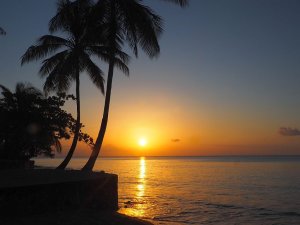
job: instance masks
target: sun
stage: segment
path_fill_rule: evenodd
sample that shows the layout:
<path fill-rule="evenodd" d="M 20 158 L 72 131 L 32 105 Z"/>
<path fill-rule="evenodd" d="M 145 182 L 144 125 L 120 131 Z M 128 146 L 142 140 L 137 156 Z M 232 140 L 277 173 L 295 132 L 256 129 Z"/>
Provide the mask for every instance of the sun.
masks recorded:
<path fill-rule="evenodd" d="M 138 143 L 141 147 L 145 147 L 146 146 L 148 142 L 147 143 L 147 139 L 143 138 L 140 138 L 138 142 Z"/>

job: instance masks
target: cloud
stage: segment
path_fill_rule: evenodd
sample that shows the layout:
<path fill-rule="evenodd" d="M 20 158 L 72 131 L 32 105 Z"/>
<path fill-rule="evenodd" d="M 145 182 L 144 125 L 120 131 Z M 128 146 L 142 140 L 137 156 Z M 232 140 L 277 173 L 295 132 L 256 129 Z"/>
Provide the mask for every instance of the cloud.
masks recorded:
<path fill-rule="evenodd" d="M 282 127 L 280 128 L 279 129 L 279 134 L 283 136 L 300 136 L 300 130 L 299 130 L 295 128 L 286 127 Z"/>
<path fill-rule="evenodd" d="M 182 141 L 180 139 L 176 138 L 172 139 L 171 138 L 171 142 L 172 142 L 176 143 Z"/>

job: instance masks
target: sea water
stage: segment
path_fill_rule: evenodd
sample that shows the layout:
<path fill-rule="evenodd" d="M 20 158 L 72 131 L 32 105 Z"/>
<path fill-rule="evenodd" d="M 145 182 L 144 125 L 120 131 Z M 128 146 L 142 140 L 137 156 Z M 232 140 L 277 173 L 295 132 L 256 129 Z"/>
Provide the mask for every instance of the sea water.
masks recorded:
<path fill-rule="evenodd" d="M 300 156 L 254 157 L 239 157 L 148 157 L 126 158 L 99 158 L 94 169 L 101 171 L 118 174 L 119 178 L 119 205 L 121 213 L 149 220 L 157 224 L 192 224 L 235 225 L 300 225 Z M 63 159 L 37 159 L 36 164 L 42 166 L 57 166 Z M 70 168 L 80 169 L 88 159 L 83 158 L 76 158 L 71 161 Z"/>

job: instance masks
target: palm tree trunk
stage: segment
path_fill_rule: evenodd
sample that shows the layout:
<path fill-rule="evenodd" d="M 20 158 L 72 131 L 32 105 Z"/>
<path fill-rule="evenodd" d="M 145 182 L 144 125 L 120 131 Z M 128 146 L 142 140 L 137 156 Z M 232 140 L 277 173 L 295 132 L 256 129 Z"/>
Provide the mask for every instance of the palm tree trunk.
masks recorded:
<path fill-rule="evenodd" d="M 72 143 L 72 144 L 67 155 L 63 161 L 56 169 L 65 169 L 70 161 L 76 148 L 79 136 L 80 128 L 81 128 L 80 117 L 80 81 L 79 77 L 80 73 L 79 70 L 79 66 L 77 66 L 76 70 L 76 99 L 77 113 L 77 117 L 75 130 L 74 137 Z"/>
<path fill-rule="evenodd" d="M 109 64 L 108 78 L 107 83 L 105 99 L 105 102 L 103 114 L 101 125 L 93 150 L 89 159 L 85 165 L 82 169 L 83 170 L 91 171 L 92 170 L 94 166 L 101 149 L 101 148 L 105 134 L 108 121 L 109 110 L 112 86 L 113 75 L 114 71 L 114 57 L 111 57 Z"/>
<path fill-rule="evenodd" d="M 108 74 L 106 91 L 105 96 L 105 100 L 103 114 L 100 128 L 94 147 L 92 152 L 87 162 L 83 168 L 81 170 L 92 171 L 96 161 L 101 149 L 105 134 L 108 121 L 109 110 L 110 106 L 110 102 L 112 86 L 113 75 L 114 71 L 115 57 L 116 25 L 115 0 L 111 0 L 110 3 L 110 17 L 111 21 L 110 28 L 111 29 L 110 42 L 111 51 L 110 52 L 109 67 Z"/>

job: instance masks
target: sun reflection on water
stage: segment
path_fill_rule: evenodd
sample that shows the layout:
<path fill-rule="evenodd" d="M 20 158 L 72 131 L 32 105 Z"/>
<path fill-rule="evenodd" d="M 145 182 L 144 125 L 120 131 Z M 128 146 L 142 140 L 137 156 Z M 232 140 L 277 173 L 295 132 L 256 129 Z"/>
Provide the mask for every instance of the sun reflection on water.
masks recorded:
<path fill-rule="evenodd" d="M 146 164 L 145 159 L 146 158 L 142 157 L 140 159 L 140 174 L 139 178 L 142 179 L 146 178 L 145 177 L 146 169 Z"/>
<path fill-rule="evenodd" d="M 145 188 L 145 184 L 146 168 L 146 164 L 145 159 L 146 158 L 142 157 L 140 159 L 140 165 L 139 180 L 139 184 L 137 186 L 137 190 L 138 190 L 136 194 L 137 197 L 140 201 L 141 199 L 144 195 Z"/>
<path fill-rule="evenodd" d="M 142 217 L 145 215 L 145 211 L 146 203 L 144 199 L 145 194 L 146 180 L 146 161 L 145 157 L 141 157 L 139 161 L 138 172 L 137 170 L 138 173 L 136 177 L 138 182 L 134 189 L 134 196 L 133 194 L 134 199 L 133 200 L 128 202 L 128 204 L 124 206 L 126 207 L 120 209 L 119 212 L 124 213 L 128 215 L 138 217 Z"/>

